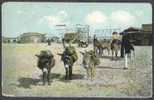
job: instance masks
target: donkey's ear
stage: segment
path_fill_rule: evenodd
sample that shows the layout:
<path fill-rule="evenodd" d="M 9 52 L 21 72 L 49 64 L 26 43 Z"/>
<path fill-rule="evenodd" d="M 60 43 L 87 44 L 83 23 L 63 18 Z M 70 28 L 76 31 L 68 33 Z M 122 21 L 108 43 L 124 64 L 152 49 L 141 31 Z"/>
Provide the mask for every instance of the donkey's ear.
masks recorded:
<path fill-rule="evenodd" d="M 41 55 L 35 54 L 35 56 L 39 58 L 40 56 Z"/>
<path fill-rule="evenodd" d="M 53 54 L 50 55 L 53 59 L 54 55 Z"/>
<path fill-rule="evenodd" d="M 83 56 L 85 53 L 80 51 L 80 52 Z"/>
<path fill-rule="evenodd" d="M 62 53 L 57 53 L 57 55 L 62 56 Z"/>

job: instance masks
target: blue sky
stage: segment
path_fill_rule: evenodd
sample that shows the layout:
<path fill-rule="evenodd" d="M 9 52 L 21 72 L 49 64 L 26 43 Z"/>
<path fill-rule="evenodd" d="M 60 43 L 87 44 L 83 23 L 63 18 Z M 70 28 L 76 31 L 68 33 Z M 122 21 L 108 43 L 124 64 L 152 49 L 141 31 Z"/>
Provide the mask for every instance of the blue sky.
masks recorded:
<path fill-rule="evenodd" d="M 57 27 L 54 25 L 61 24 L 66 24 L 70 30 L 70 26 L 72 26 L 76 24 L 79 24 L 90 25 L 90 33 L 93 34 L 93 32 L 97 29 L 115 28 L 119 28 L 122 30 L 126 28 L 131 26 L 136 27 L 141 27 L 142 24 L 147 24 L 152 23 L 152 9 L 150 4 L 146 3 L 61 3 L 51 3 L 27 2 L 7 2 L 2 5 L 2 32 L 3 36 L 14 37 L 18 36 L 23 33 L 26 32 L 37 32 L 46 33 L 50 35 L 58 35 L 59 31 L 56 30 L 64 27 Z"/>

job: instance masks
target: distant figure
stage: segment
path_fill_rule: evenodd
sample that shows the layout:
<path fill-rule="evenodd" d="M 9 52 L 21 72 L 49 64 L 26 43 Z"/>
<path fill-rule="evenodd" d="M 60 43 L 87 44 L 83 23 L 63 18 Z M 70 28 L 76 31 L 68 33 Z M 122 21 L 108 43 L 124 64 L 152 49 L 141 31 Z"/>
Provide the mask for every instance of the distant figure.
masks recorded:
<path fill-rule="evenodd" d="M 119 40 L 119 36 L 117 32 L 113 32 L 112 35 L 112 40 Z"/>
<path fill-rule="evenodd" d="M 121 42 L 121 57 L 124 58 L 124 54 L 125 54 L 125 52 L 127 52 L 127 50 L 126 51 L 125 50 L 127 48 L 128 44 L 130 44 L 130 41 L 127 39 L 126 33 L 121 33 L 122 34 L 122 42 Z M 125 52 L 124 51 L 125 51 Z"/>
<path fill-rule="evenodd" d="M 112 35 L 112 41 L 116 40 L 120 43 L 118 44 L 121 44 L 121 40 L 122 38 L 120 34 L 117 33 L 119 32 L 113 32 Z"/>
<path fill-rule="evenodd" d="M 121 46 L 121 40 L 120 36 L 117 32 L 113 32 L 112 35 L 111 49 L 112 53 L 112 59 L 115 54 L 115 57 L 119 56 L 118 55 L 118 51 L 120 50 Z"/>
<path fill-rule="evenodd" d="M 124 58 L 125 56 L 125 64 L 124 69 L 128 69 L 128 60 L 127 59 L 130 54 L 131 56 L 131 51 L 134 51 L 134 46 L 133 45 L 127 37 L 127 35 L 123 33 L 122 37 L 121 50 L 121 57 Z M 135 56 L 135 51 L 134 54 Z"/>
<path fill-rule="evenodd" d="M 84 47 L 84 48 L 88 47 L 88 43 L 87 42 L 83 40 L 79 40 L 78 45 L 80 47 Z"/>
<path fill-rule="evenodd" d="M 124 58 L 124 39 L 123 35 L 124 37 L 124 32 L 122 32 L 121 34 L 120 32 L 121 40 L 122 40 L 121 43 L 121 51 L 120 49 L 121 58 Z"/>
<path fill-rule="evenodd" d="M 48 38 L 47 42 L 50 47 L 51 44 L 51 40 L 49 39 Z"/>

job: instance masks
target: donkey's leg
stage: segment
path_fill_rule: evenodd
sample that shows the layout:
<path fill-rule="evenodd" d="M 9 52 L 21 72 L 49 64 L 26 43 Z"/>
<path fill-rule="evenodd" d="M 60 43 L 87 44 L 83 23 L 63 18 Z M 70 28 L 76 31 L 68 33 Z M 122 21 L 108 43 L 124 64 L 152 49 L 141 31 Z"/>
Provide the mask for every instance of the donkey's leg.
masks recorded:
<path fill-rule="evenodd" d="M 91 80 L 93 80 L 94 79 L 96 74 L 95 71 L 96 71 L 94 66 L 92 66 L 91 69 Z"/>
<path fill-rule="evenodd" d="M 115 53 L 116 59 L 118 55 L 118 50 L 116 48 Z"/>
<path fill-rule="evenodd" d="M 101 53 L 100 48 L 99 49 L 98 47 L 97 52 L 98 57 L 100 57 L 100 51 Z"/>
<path fill-rule="evenodd" d="M 131 51 L 129 54 L 128 52 L 128 56 L 130 59 L 131 61 Z"/>
<path fill-rule="evenodd" d="M 67 68 L 65 68 L 66 73 L 65 78 L 65 80 L 67 80 L 69 76 L 69 69 Z"/>
<path fill-rule="evenodd" d="M 47 69 L 45 68 L 42 69 L 43 75 L 43 85 L 45 85 L 46 81 L 47 73 Z"/>
<path fill-rule="evenodd" d="M 108 57 L 110 54 L 110 50 L 111 49 L 107 48 L 108 53 Z"/>
<path fill-rule="evenodd" d="M 99 47 L 98 49 L 97 53 L 98 51 L 98 55 L 100 58 L 101 53 L 101 49 Z"/>
<path fill-rule="evenodd" d="M 72 66 L 69 66 L 69 78 L 71 81 L 72 77 Z"/>
<path fill-rule="evenodd" d="M 135 49 L 133 52 L 133 56 L 135 59 Z"/>
<path fill-rule="evenodd" d="M 93 77 L 97 76 L 96 75 L 96 68 L 97 67 L 93 66 Z"/>
<path fill-rule="evenodd" d="M 104 56 L 104 50 L 106 49 L 102 48 L 101 51 L 101 56 Z"/>
<path fill-rule="evenodd" d="M 48 71 L 47 77 L 48 85 L 50 85 L 50 71 Z"/>
<path fill-rule="evenodd" d="M 112 48 L 112 60 L 114 55 L 114 50 Z"/>
<path fill-rule="evenodd" d="M 42 76 L 43 80 L 43 85 L 45 85 L 46 81 L 46 72 L 43 72 L 43 78 Z"/>
<path fill-rule="evenodd" d="M 99 51 L 99 56 L 102 56 L 103 54 L 103 48 L 101 48 L 103 47 L 99 48 L 100 53 Z"/>
<path fill-rule="evenodd" d="M 93 79 L 93 70 L 91 66 L 90 68 L 90 76 L 91 82 Z"/>
<path fill-rule="evenodd" d="M 88 68 L 90 67 L 86 68 L 87 74 L 87 79 L 89 79 L 90 75 L 90 68 Z"/>

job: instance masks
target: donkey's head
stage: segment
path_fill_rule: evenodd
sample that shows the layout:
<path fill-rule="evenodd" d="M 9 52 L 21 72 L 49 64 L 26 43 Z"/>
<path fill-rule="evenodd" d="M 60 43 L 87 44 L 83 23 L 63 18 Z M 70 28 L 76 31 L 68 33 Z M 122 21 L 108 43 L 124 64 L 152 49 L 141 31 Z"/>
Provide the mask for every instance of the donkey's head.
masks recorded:
<path fill-rule="evenodd" d="M 63 57 L 64 66 L 67 68 L 68 66 L 72 66 L 73 62 L 72 58 L 70 58 L 72 57 L 66 54 L 64 54 Z"/>
<path fill-rule="evenodd" d="M 38 56 L 38 54 L 34 55 L 38 57 L 38 67 L 40 68 L 41 67 L 42 68 L 46 68 L 50 66 L 48 65 L 50 65 L 52 60 L 54 56 L 53 55 L 50 51 L 44 50 L 42 50 Z"/>
<path fill-rule="evenodd" d="M 94 65 L 94 61 L 93 57 L 94 59 L 94 54 L 93 53 L 95 52 L 92 52 L 88 51 L 90 52 L 85 51 L 84 53 L 82 52 L 80 52 L 83 56 L 82 64 L 84 68 L 87 68 L 91 66 L 92 65 Z"/>
<path fill-rule="evenodd" d="M 66 68 L 73 65 L 73 60 L 71 56 L 69 55 L 64 51 L 63 53 L 58 53 L 59 56 L 61 56 L 61 60 L 62 60 L 64 64 L 64 68 L 65 66 Z"/>

